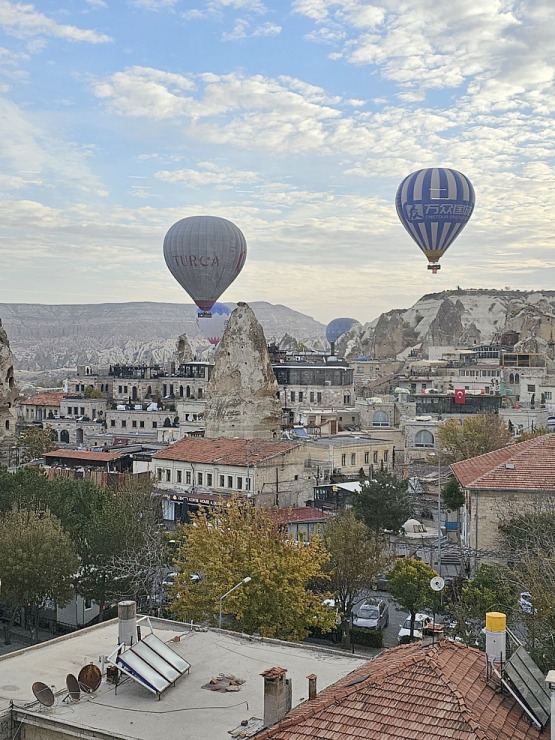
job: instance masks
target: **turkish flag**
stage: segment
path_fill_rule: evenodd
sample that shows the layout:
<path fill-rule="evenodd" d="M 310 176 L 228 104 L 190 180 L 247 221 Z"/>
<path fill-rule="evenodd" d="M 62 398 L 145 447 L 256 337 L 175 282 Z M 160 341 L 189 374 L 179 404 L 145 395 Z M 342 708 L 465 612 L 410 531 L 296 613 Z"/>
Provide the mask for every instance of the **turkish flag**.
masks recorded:
<path fill-rule="evenodd" d="M 454 403 L 460 405 L 465 404 L 466 394 L 466 393 L 465 389 L 456 389 L 454 393 Z"/>

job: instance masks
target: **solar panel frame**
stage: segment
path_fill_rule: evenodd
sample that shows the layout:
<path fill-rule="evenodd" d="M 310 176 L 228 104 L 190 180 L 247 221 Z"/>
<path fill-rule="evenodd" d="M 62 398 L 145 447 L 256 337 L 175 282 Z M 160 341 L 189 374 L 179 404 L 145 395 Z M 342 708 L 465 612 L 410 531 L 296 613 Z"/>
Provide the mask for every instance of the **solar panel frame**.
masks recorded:
<path fill-rule="evenodd" d="M 150 647 L 141 641 L 131 648 L 137 654 L 148 664 L 161 675 L 165 677 L 168 682 L 174 683 L 181 674 L 177 669 L 166 661 Z"/>
<path fill-rule="evenodd" d="M 143 640 L 143 642 L 153 649 L 159 655 L 177 670 L 178 670 L 181 676 L 191 668 L 190 664 L 180 656 L 154 634 L 148 634 Z"/>
<path fill-rule="evenodd" d="M 535 663 L 524 648 L 520 645 L 505 664 L 503 672 L 503 678 L 520 696 L 525 704 L 541 726 L 545 727 L 549 721 L 551 709 L 551 698 L 545 687 L 545 678 Z"/>

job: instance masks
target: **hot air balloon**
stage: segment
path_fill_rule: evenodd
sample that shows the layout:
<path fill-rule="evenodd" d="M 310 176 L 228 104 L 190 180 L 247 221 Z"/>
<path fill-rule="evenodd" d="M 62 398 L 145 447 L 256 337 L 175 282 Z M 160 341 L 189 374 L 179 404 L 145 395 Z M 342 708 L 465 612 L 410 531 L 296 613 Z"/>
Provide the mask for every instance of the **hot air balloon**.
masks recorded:
<path fill-rule="evenodd" d="M 348 331 L 351 329 L 354 324 L 358 323 L 356 319 L 350 318 L 335 318 L 326 326 L 326 338 L 331 346 L 331 354 L 333 357 L 335 350 L 335 342 Z"/>
<path fill-rule="evenodd" d="M 440 268 L 439 260 L 463 229 L 473 212 L 475 197 L 473 186 L 466 176 L 456 170 L 445 168 L 430 168 L 416 171 L 405 178 L 398 188 L 395 201 L 397 213 L 404 227 L 416 242 L 429 261 L 428 269 L 435 275 Z"/>
<path fill-rule="evenodd" d="M 163 248 L 165 261 L 171 273 L 193 300 L 202 312 L 209 315 L 211 307 L 238 275 L 245 263 L 247 248 L 244 236 L 237 226 L 223 218 L 211 216 L 194 216 L 180 220 L 171 227 L 165 236 Z"/>
<path fill-rule="evenodd" d="M 231 309 L 226 305 L 217 301 L 212 307 L 210 312 L 212 316 L 208 316 L 202 310 L 197 311 L 197 326 L 201 335 L 213 346 L 217 347 L 221 339 L 231 313 Z"/>

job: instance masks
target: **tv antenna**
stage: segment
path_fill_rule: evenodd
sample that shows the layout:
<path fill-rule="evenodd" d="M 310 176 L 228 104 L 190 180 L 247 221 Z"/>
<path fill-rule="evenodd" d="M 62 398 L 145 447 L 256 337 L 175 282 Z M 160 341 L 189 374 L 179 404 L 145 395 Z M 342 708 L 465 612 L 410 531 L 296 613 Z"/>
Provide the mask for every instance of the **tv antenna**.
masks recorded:
<path fill-rule="evenodd" d="M 33 683 L 32 687 L 32 691 L 35 697 L 39 702 L 42 705 L 49 708 L 53 706 L 55 702 L 55 698 L 51 688 L 43 682 L 38 681 Z"/>
<path fill-rule="evenodd" d="M 80 671 L 77 679 L 79 687 L 86 693 L 93 693 L 98 689 L 101 683 L 102 675 L 100 669 L 95 664 L 91 663 L 82 667 Z"/>

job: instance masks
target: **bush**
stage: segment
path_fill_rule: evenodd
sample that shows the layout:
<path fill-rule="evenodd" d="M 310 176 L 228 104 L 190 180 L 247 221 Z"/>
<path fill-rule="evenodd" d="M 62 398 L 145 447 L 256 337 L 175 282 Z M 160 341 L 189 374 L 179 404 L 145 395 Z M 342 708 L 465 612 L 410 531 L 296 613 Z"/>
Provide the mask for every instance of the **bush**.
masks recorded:
<path fill-rule="evenodd" d="M 411 639 L 410 635 L 405 635 L 400 638 L 399 639 L 399 644 L 407 644 L 418 641 L 419 639 L 420 638 L 412 637 Z"/>
<path fill-rule="evenodd" d="M 372 630 L 358 627 L 352 627 L 351 632 L 351 643 L 374 648 L 383 648 L 383 632 L 380 630 Z"/>

